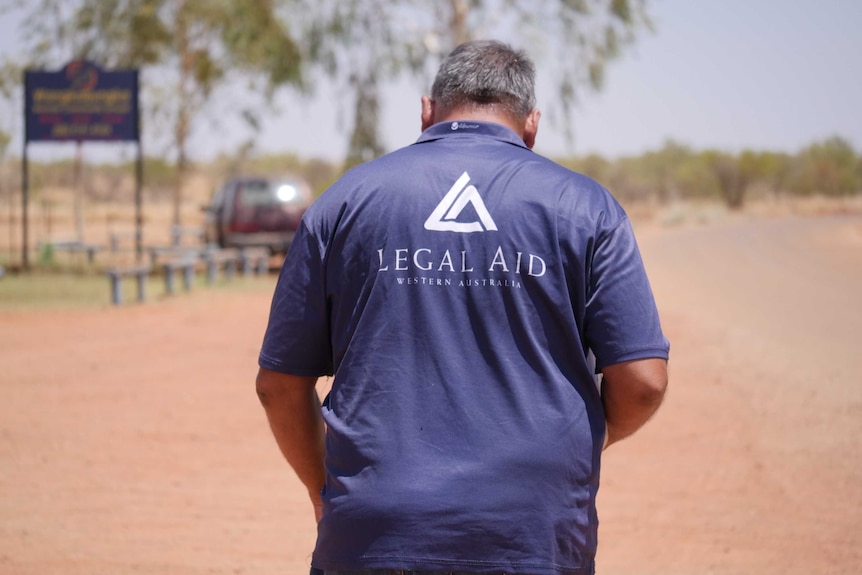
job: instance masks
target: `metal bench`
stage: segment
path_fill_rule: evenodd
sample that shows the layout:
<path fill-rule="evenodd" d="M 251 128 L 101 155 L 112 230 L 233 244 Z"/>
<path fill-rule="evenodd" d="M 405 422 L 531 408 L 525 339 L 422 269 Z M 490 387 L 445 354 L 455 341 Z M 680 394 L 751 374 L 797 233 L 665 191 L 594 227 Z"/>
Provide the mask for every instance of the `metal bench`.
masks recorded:
<path fill-rule="evenodd" d="M 123 278 L 134 276 L 137 280 L 137 300 L 142 303 L 146 298 L 146 289 L 147 279 L 152 270 L 151 266 L 141 265 L 136 266 L 116 267 L 111 267 L 106 269 L 106 273 L 110 279 L 111 285 L 111 296 L 113 305 L 120 305 L 123 301 L 123 297 L 122 282 Z"/>
<path fill-rule="evenodd" d="M 198 259 L 196 255 L 180 256 L 174 259 L 166 261 L 161 264 L 165 277 L 165 289 L 167 294 L 171 294 L 175 293 L 175 279 L 174 281 L 175 272 L 180 271 L 182 274 L 182 278 L 184 291 L 190 291 L 192 287 L 195 270 Z"/>
<path fill-rule="evenodd" d="M 95 254 L 103 250 L 103 246 L 95 244 L 88 244 L 78 240 L 59 240 L 57 241 L 50 241 L 42 243 L 39 247 L 40 250 L 63 251 L 71 253 L 86 253 L 88 264 L 94 264 Z"/>
<path fill-rule="evenodd" d="M 206 265 L 207 283 L 211 285 L 215 282 L 218 273 L 219 267 L 223 267 L 225 278 L 228 282 L 232 279 L 236 271 L 238 261 L 240 261 L 240 252 L 232 248 L 223 249 L 213 248 L 208 248 L 203 252 L 202 257 Z"/>
<path fill-rule="evenodd" d="M 160 263 L 167 261 L 179 259 L 195 259 L 200 258 L 203 252 L 201 249 L 190 247 L 160 246 L 152 246 L 147 248 L 150 258 L 150 264 L 154 267 L 159 267 Z"/>
<path fill-rule="evenodd" d="M 240 249 L 239 258 L 241 268 L 243 275 L 247 276 L 253 273 L 261 275 L 265 275 L 269 270 L 269 264 L 271 253 L 268 248 L 246 247 Z"/>
<path fill-rule="evenodd" d="M 161 246 L 147 248 L 150 254 L 150 265 L 155 269 L 159 269 L 164 273 L 165 281 L 165 290 L 167 294 L 175 294 L 175 274 L 181 271 L 183 284 L 185 291 L 190 291 L 197 264 L 201 257 L 201 249 Z"/>

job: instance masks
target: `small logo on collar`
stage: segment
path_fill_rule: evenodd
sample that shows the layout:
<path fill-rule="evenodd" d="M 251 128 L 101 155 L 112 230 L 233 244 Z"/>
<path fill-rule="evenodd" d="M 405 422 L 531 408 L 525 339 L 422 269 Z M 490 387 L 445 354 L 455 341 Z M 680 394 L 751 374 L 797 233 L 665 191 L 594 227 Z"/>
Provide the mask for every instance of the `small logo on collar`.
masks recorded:
<path fill-rule="evenodd" d="M 460 129 L 475 129 L 479 128 L 479 124 L 461 123 L 463 122 L 453 121 L 450 127 L 453 132 Z"/>

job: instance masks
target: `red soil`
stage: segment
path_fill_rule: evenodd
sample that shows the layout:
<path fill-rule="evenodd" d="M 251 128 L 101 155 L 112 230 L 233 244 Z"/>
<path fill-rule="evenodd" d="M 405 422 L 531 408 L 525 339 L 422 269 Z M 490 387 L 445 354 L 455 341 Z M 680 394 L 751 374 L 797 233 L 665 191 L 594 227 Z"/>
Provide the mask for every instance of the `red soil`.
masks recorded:
<path fill-rule="evenodd" d="M 607 451 L 598 505 L 601 520 L 598 571 L 603 574 L 858 573 L 862 560 L 862 217 L 822 216 L 809 218 L 737 219 L 702 227 L 640 231 L 642 248 L 672 346 L 671 383 L 665 405 L 641 433 Z M 257 352 L 268 313 L 268 292 L 202 290 L 147 304 L 92 310 L 0 312 L 0 572 L 12 575 L 140 573 L 153 575 L 306 573 L 314 536 L 312 510 L 301 487 L 279 455 L 253 390 Z"/>

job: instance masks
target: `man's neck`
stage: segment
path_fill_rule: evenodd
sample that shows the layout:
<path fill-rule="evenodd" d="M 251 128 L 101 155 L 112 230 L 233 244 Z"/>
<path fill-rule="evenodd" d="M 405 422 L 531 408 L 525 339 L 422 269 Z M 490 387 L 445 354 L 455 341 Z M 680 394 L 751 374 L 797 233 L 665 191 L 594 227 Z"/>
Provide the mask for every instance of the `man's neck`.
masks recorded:
<path fill-rule="evenodd" d="M 421 124 L 423 131 L 435 123 L 450 121 L 478 121 L 495 123 L 509 128 L 518 135 L 528 148 L 532 149 L 534 145 L 539 121 L 541 115 L 538 109 L 533 110 L 526 118 L 515 118 L 508 110 L 497 104 L 483 105 L 466 104 L 449 109 L 444 109 L 438 106 L 429 96 L 425 95 L 422 99 Z"/>
<path fill-rule="evenodd" d="M 525 129 L 524 122 L 515 120 L 509 113 L 501 113 L 499 109 L 493 106 L 462 106 L 439 114 L 435 114 L 434 123 L 453 121 L 478 121 L 496 123 L 504 126 L 512 130 L 523 140 Z"/>

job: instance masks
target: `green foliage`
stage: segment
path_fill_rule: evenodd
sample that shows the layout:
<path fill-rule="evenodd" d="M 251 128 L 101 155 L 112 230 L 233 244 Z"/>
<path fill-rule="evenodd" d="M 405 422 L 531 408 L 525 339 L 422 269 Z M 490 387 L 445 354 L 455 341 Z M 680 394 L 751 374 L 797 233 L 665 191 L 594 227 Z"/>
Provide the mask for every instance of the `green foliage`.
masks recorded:
<path fill-rule="evenodd" d="M 13 99 L 20 88 L 21 79 L 23 74 L 23 69 L 19 64 L 6 60 L 0 68 L 0 98 L 8 101 Z"/>
<path fill-rule="evenodd" d="M 230 70 L 265 78 L 272 87 L 298 82 L 301 76 L 299 48 L 277 16 L 272 0 L 43 0 L 24 7 L 26 31 L 31 43 L 27 48 L 32 64 L 57 67 L 74 57 L 90 59 L 105 67 L 187 66 L 203 91 L 215 88 Z"/>
<path fill-rule="evenodd" d="M 102 66 L 123 68 L 145 66 L 159 63 L 164 55 L 164 48 L 171 43 L 171 31 L 159 15 L 159 10 L 163 2 L 156 0 L 84 0 L 78 7 L 68 25 L 68 34 L 73 38 L 75 54 L 99 62 Z"/>
<path fill-rule="evenodd" d="M 600 182 L 606 182 L 610 180 L 612 165 L 610 161 L 597 154 L 590 154 L 586 156 L 570 158 L 562 160 L 563 165 L 573 170 L 589 176 Z"/>
<path fill-rule="evenodd" d="M 18 95 L 21 80 L 23 73 L 22 69 L 17 63 L 8 61 L 0 63 L 0 101 L 10 108 L 15 107 L 13 103 Z M 9 117 L 0 119 L 0 160 L 4 159 L 12 138 L 12 132 L 14 125 Z"/>
<path fill-rule="evenodd" d="M 757 160 L 756 177 L 766 185 L 773 195 L 779 195 L 785 191 L 795 161 L 793 157 L 786 153 L 776 152 L 761 152 L 757 154 Z"/>
<path fill-rule="evenodd" d="M 106 68 L 140 67 L 145 74 L 156 72 L 159 82 L 144 83 L 144 117 L 152 120 L 148 126 L 169 126 L 176 160 L 174 174 L 175 224 L 179 224 L 183 179 L 189 168 L 187 146 L 198 119 L 205 111 L 214 91 L 240 77 L 247 79 L 251 88 L 264 87 L 256 92 L 265 95 L 268 104 L 277 87 L 301 83 L 301 54 L 298 46 L 277 14 L 272 0 L 42 0 L 19 6 L 24 15 L 24 35 L 29 43 L 24 49 L 30 67 L 58 68 L 75 57 L 91 60 Z M 261 111 L 237 105 L 237 113 L 252 127 L 260 125 L 255 115 Z M 10 0 L 2 5 L 11 9 Z"/>
<path fill-rule="evenodd" d="M 152 156 L 145 156 L 143 162 L 143 169 L 145 176 L 147 186 L 154 187 L 168 188 L 175 179 L 176 166 L 163 158 Z M 122 168 L 129 173 L 133 173 L 135 166 L 133 162 L 129 162 Z"/>
<path fill-rule="evenodd" d="M 219 179 L 224 179 L 229 176 L 241 173 L 250 174 L 275 175 L 284 175 L 291 174 L 299 176 L 307 181 L 316 195 L 321 193 L 343 173 L 341 167 L 325 160 L 315 158 L 303 159 L 293 154 L 271 154 L 246 158 L 241 164 L 237 164 L 232 157 L 221 157 L 214 162 L 213 171 Z"/>
<path fill-rule="evenodd" d="M 859 194 L 862 190 L 862 159 L 843 138 L 833 137 L 807 147 L 795 155 L 779 152 L 745 150 L 736 154 L 715 150 L 694 151 L 687 146 L 672 141 L 666 142 L 662 148 L 638 156 L 609 160 L 597 155 L 564 158 L 559 160 L 563 165 L 593 177 L 606 186 L 622 201 L 631 202 L 654 201 L 665 202 L 677 199 L 719 199 L 730 209 L 741 209 L 754 189 L 764 190 L 775 196 L 785 194 L 842 196 Z"/>
<path fill-rule="evenodd" d="M 223 24 L 221 26 L 221 40 L 228 48 L 234 65 L 241 70 L 250 71 L 262 69 L 267 71 L 270 88 L 286 84 L 297 83 L 301 80 L 300 73 L 301 56 L 299 47 L 275 16 L 272 0 L 245 0 L 241 2 L 226 2 Z"/>
<path fill-rule="evenodd" d="M 739 153 L 710 150 L 697 151 L 683 144 L 668 140 L 661 148 L 635 156 L 609 159 L 597 154 L 556 158 L 561 164 L 592 177 L 605 186 L 621 201 L 629 203 L 666 202 L 677 200 L 715 200 L 724 202 L 731 209 L 741 209 L 752 193 L 804 196 L 818 194 L 837 196 L 862 194 L 862 159 L 844 139 L 834 137 L 806 147 L 797 154 L 778 152 L 745 150 Z M 305 178 L 319 195 L 343 173 L 345 166 L 315 158 L 302 158 L 293 154 L 249 155 L 224 156 L 209 164 L 196 167 L 218 180 L 237 173 L 295 174 Z M 84 174 L 99 174 L 101 180 L 115 183 L 100 191 L 96 186 L 88 187 L 90 200 L 116 202 L 131 201 L 131 187 L 117 184 L 134 174 L 134 163 L 116 165 L 89 166 Z M 74 163 L 70 160 L 49 162 L 31 162 L 31 190 L 36 198 L 45 187 L 71 187 L 74 181 Z M 162 158 L 146 156 L 144 168 L 146 175 L 145 196 L 154 199 L 166 195 L 175 175 L 176 166 Z M 12 184 L 18 185 L 20 160 L 9 157 L 2 166 Z"/>
<path fill-rule="evenodd" d="M 840 196 L 858 193 L 861 181 L 858 166 L 858 160 L 852 147 L 847 141 L 839 137 L 833 137 L 823 141 L 812 144 L 798 155 L 792 184 L 792 188 L 795 193 L 803 195 L 810 195 L 814 193 L 821 193 L 832 196 Z"/>
<path fill-rule="evenodd" d="M 143 100 L 149 131 L 163 130 L 170 125 L 176 159 L 177 195 L 186 169 L 186 147 L 200 114 L 204 113 L 214 91 L 242 76 L 252 92 L 270 98 L 278 87 L 288 85 L 307 88 L 303 65 L 336 78 L 337 90 L 351 99 L 354 124 L 349 141 L 348 166 L 384 153 L 379 131 L 380 85 L 410 73 L 426 81 L 442 57 L 463 40 L 493 35 L 530 48 L 532 55 L 549 66 L 558 83 L 558 105 L 548 114 L 563 113 L 562 125 L 570 126 L 571 113 L 582 87 L 601 88 L 606 67 L 642 31 L 651 28 L 646 12 L 647 0 L 574 1 L 480 0 L 442 0 L 436 3 L 417 0 L 35 0 L 31 2 L 0 0 L 0 7 L 23 14 L 24 66 L 57 68 L 74 58 L 88 58 L 107 68 L 137 67 L 158 72 L 159 81 L 142 84 L 151 87 Z M 236 105 L 236 111 L 256 134 L 262 112 L 254 106 Z"/>
<path fill-rule="evenodd" d="M 7 149 L 11 141 L 11 135 L 0 127 L 0 159 L 4 158 L 6 154 Z"/>
<path fill-rule="evenodd" d="M 743 205 L 748 183 L 746 174 L 742 168 L 742 160 L 724 152 L 708 151 L 703 153 L 703 158 L 718 183 L 718 189 L 726 205 L 732 209 L 740 209 Z"/>
<path fill-rule="evenodd" d="M 642 158 L 642 170 L 646 177 L 646 184 L 657 194 L 659 201 L 665 201 L 680 196 L 679 185 L 681 181 L 680 172 L 685 164 L 692 161 L 692 152 L 687 146 L 668 140 L 659 151 L 647 152 Z"/>
<path fill-rule="evenodd" d="M 73 160 L 66 159 L 66 160 L 51 161 L 38 163 L 34 162 L 30 162 L 30 185 L 32 190 L 37 193 L 40 189 L 50 187 L 72 187 L 74 183 L 74 165 Z"/>
<path fill-rule="evenodd" d="M 407 74 L 417 75 L 426 83 L 443 56 L 463 41 L 484 37 L 503 38 L 530 49 L 530 53 L 550 70 L 557 83 L 557 105 L 548 111 L 552 122 L 556 115 L 562 114 L 560 125 L 571 126 L 571 115 L 580 90 L 585 87 L 599 89 L 602 85 L 607 64 L 620 55 L 624 47 L 632 43 L 639 32 L 651 28 L 646 12 L 647 0 L 614 0 L 607 2 L 580 0 L 554 1 L 550 0 L 444 0 L 433 2 L 415 0 L 281 0 L 281 5 L 297 14 L 296 29 L 302 40 L 308 62 L 337 81 L 339 91 L 350 94 L 354 115 L 348 150 L 348 166 L 380 155 L 384 151 L 378 131 L 379 85 Z"/>

